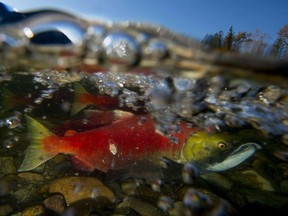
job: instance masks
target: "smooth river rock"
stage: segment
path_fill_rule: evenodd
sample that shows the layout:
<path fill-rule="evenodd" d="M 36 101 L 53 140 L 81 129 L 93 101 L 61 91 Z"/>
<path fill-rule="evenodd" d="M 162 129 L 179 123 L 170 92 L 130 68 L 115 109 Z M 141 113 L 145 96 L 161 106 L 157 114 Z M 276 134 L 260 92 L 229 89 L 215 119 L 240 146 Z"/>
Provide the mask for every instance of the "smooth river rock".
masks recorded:
<path fill-rule="evenodd" d="M 115 197 L 114 196 L 113 192 L 102 183 L 99 179 L 91 177 L 81 177 L 74 176 L 70 177 L 65 177 L 54 180 L 50 185 L 49 189 L 49 193 L 61 193 L 65 198 L 67 205 L 69 205 L 72 203 L 83 199 L 90 198 L 96 199 L 99 196 L 101 196 L 113 201 Z"/>

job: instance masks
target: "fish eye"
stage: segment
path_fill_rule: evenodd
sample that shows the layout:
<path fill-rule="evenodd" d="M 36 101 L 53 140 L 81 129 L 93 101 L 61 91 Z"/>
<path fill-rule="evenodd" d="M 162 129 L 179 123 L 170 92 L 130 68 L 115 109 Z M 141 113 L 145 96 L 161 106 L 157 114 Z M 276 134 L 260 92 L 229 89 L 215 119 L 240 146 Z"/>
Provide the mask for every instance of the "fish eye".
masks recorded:
<path fill-rule="evenodd" d="M 220 149 L 225 149 L 226 148 L 226 144 L 223 142 L 219 142 L 218 144 L 217 142 L 217 147 Z"/>

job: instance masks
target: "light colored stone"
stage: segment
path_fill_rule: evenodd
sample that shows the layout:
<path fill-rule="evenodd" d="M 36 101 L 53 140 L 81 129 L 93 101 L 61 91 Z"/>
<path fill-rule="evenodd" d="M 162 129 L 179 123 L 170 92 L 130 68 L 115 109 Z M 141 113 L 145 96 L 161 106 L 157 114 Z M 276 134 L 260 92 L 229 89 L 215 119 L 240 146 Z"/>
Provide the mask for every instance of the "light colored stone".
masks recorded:
<path fill-rule="evenodd" d="M 21 216 L 44 216 L 46 211 L 44 206 L 40 205 L 34 205 L 36 206 L 32 206 L 28 207 L 22 211 L 22 212 Z"/>
<path fill-rule="evenodd" d="M 73 176 L 71 177 L 65 177 L 58 179 L 54 180 L 50 185 L 49 189 L 49 193 L 61 193 L 65 198 L 67 204 L 69 205 L 72 203 L 82 199 L 91 198 L 97 198 L 97 196 L 102 196 L 112 201 L 115 199 L 113 192 L 102 183 L 99 179 L 91 177 L 81 177 Z"/>
<path fill-rule="evenodd" d="M 43 180 L 43 176 L 40 174 L 29 172 L 22 172 L 24 173 L 20 173 L 17 175 L 23 179 L 30 181 L 39 181 Z"/>

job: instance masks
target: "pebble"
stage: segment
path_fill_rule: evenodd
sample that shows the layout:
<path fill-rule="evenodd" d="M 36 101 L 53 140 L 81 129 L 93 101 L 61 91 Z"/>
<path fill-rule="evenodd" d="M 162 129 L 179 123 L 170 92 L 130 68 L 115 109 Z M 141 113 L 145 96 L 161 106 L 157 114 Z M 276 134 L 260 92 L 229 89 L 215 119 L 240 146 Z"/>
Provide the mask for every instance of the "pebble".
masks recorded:
<path fill-rule="evenodd" d="M 22 172 L 24 173 L 19 173 L 18 176 L 23 179 L 30 181 L 41 181 L 43 180 L 43 176 L 40 174 L 29 172 Z"/>
<path fill-rule="evenodd" d="M 245 171 L 240 171 L 234 172 L 230 175 L 229 175 L 231 179 L 235 181 L 236 183 L 238 182 L 242 184 L 248 186 L 246 187 L 251 187 L 257 189 L 268 191 L 275 191 L 275 189 L 271 183 L 266 179 L 253 170 L 243 170 Z"/>
<path fill-rule="evenodd" d="M 134 210 L 138 213 L 143 216 L 160 216 L 165 214 L 159 209 L 155 206 L 147 202 L 145 202 L 138 198 L 132 197 L 126 197 L 124 201 L 125 201 L 126 205 Z"/>
<path fill-rule="evenodd" d="M 12 181 L 11 179 L 11 181 L 3 179 L 1 179 L 0 182 L 0 197 L 2 196 L 6 196 L 12 194 L 10 193 L 17 190 L 17 183 L 16 181 Z"/>
<path fill-rule="evenodd" d="M 113 213 L 113 216 L 123 216 L 121 215 L 125 216 L 124 215 L 134 216 L 138 216 L 139 214 L 131 208 L 130 209 L 127 205 L 127 203 L 123 202 L 119 204 L 115 209 Z"/>
<path fill-rule="evenodd" d="M 44 206 L 42 205 L 34 205 L 36 206 L 32 206 L 28 207 L 22 211 L 21 216 L 42 216 L 46 215 L 46 211 Z"/>
<path fill-rule="evenodd" d="M 123 193 L 129 196 L 130 196 L 134 195 L 136 190 L 139 185 L 135 179 L 127 179 L 127 180 L 121 183 L 121 188 Z"/>
<path fill-rule="evenodd" d="M 16 168 L 14 164 L 14 161 L 12 157 L 0 157 L 0 177 L 5 175 L 8 174 L 16 173 Z"/>
<path fill-rule="evenodd" d="M 201 177 L 207 181 L 211 184 L 218 188 L 220 188 L 224 190 L 228 190 L 232 188 L 233 184 L 233 182 L 229 179 L 217 173 L 206 173 L 208 174 L 203 174 Z"/>
<path fill-rule="evenodd" d="M 81 177 L 73 176 L 71 177 L 65 177 L 54 180 L 50 185 L 49 189 L 49 193 L 61 193 L 65 198 L 67 205 L 69 205 L 74 202 L 78 201 L 82 199 L 91 198 L 96 198 L 95 195 L 95 191 L 97 190 L 99 196 L 102 196 L 112 201 L 115 199 L 113 192 L 102 183 L 99 179 L 91 177 Z"/>
<path fill-rule="evenodd" d="M 50 196 L 43 201 L 44 206 L 49 210 L 60 215 L 63 213 L 66 207 L 66 203 L 64 197 L 62 195 L 56 194 L 58 195 L 54 195 Z"/>
<path fill-rule="evenodd" d="M 288 194 L 288 180 L 283 180 L 280 184 L 280 188 L 282 193 Z"/>
<path fill-rule="evenodd" d="M 181 201 L 176 201 L 178 202 L 174 202 L 173 207 L 170 211 L 169 209 L 169 215 L 172 216 L 176 216 L 183 215 L 183 207 L 184 209 L 183 202 Z"/>
<path fill-rule="evenodd" d="M 13 209 L 10 205 L 6 204 L 3 204 L 5 205 L 0 205 L 0 215 L 2 216 L 6 216 L 11 215 L 12 211 L 13 213 Z"/>
<path fill-rule="evenodd" d="M 22 187 L 24 188 L 21 188 L 13 193 L 13 194 L 18 201 L 20 202 L 24 202 L 29 201 L 32 197 L 33 199 L 33 196 L 37 190 L 34 188 Z"/>
<path fill-rule="evenodd" d="M 65 210 L 61 216 L 90 216 L 107 215 L 111 215 L 111 211 L 112 203 L 107 198 L 103 197 L 99 197 L 97 200 L 89 198 L 87 199 L 83 199 L 73 203 L 67 208 Z"/>

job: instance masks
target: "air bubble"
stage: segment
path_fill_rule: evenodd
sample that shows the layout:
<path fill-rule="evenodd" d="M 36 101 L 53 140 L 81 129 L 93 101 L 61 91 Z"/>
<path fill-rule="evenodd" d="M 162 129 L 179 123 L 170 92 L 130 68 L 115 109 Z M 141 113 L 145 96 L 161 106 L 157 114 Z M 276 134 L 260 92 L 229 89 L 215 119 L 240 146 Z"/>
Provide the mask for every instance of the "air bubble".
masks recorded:
<path fill-rule="evenodd" d="M 17 143 L 19 141 L 19 137 L 18 136 L 14 136 L 14 137 L 9 138 L 3 141 L 3 146 L 8 149 L 10 149 L 14 147 Z"/>
<path fill-rule="evenodd" d="M 130 35 L 123 32 L 114 32 L 109 34 L 103 39 L 102 45 L 104 52 L 104 61 L 111 64 L 111 65 L 128 66 L 134 65 L 138 60 L 139 55 L 139 51 L 140 49 L 138 44 L 134 38 Z"/>
<path fill-rule="evenodd" d="M 178 138 L 171 135 L 168 137 L 170 142 L 173 144 L 179 144 L 179 139 Z"/>
<path fill-rule="evenodd" d="M 92 199 L 97 199 L 99 197 L 100 193 L 100 189 L 98 188 L 93 188 L 91 193 L 90 196 Z"/>
<path fill-rule="evenodd" d="M 148 45 L 144 51 L 146 55 L 152 58 L 154 59 L 152 60 L 161 60 L 165 58 L 168 54 L 168 50 L 166 44 L 164 42 L 154 39 L 156 40 L 151 40 L 148 44 Z"/>
<path fill-rule="evenodd" d="M 7 128 L 13 129 L 17 127 L 22 126 L 20 118 L 17 116 L 12 116 L 12 117 L 5 119 L 5 124 L 9 127 Z"/>
<path fill-rule="evenodd" d="M 192 85 L 192 84 L 191 80 L 186 79 L 182 78 L 175 78 L 174 81 L 174 85 L 177 90 L 182 92 L 191 89 Z"/>
<path fill-rule="evenodd" d="M 35 99 L 34 102 L 34 103 L 39 105 L 40 104 L 42 103 L 44 99 L 41 97 L 39 97 Z"/>
<path fill-rule="evenodd" d="M 173 208 L 173 201 L 170 197 L 166 196 L 161 196 L 158 203 L 158 207 L 163 211 L 166 212 Z"/>
<path fill-rule="evenodd" d="M 41 92 L 41 96 L 42 98 L 51 99 L 53 98 L 53 95 L 55 91 L 54 89 L 46 89 L 48 90 L 44 90 Z"/>
<path fill-rule="evenodd" d="M 198 168 L 196 164 L 192 162 L 189 162 L 185 164 L 182 171 L 182 176 L 184 183 L 189 184 L 193 184 L 195 182 L 196 178 L 198 178 L 200 173 Z"/>
<path fill-rule="evenodd" d="M 142 125 L 147 121 L 147 117 L 143 116 L 142 116 L 139 118 L 138 125 Z"/>
<path fill-rule="evenodd" d="M 153 181 L 151 184 L 151 186 L 152 190 L 156 192 L 160 192 L 161 190 L 162 181 L 160 179 Z"/>
<path fill-rule="evenodd" d="M 79 182 L 78 182 L 74 185 L 73 192 L 75 194 L 80 193 L 80 192 L 83 188 L 83 184 Z"/>
<path fill-rule="evenodd" d="M 31 106 L 27 107 L 24 109 L 25 114 L 26 113 L 31 113 L 33 111 L 33 107 L 29 107 Z"/>
<path fill-rule="evenodd" d="M 69 112 L 71 108 L 71 103 L 67 101 L 64 101 L 61 105 L 61 109 L 65 112 Z"/>
<path fill-rule="evenodd" d="M 199 196 L 198 198 L 197 193 L 195 189 L 194 189 L 191 188 L 187 190 L 183 199 L 183 203 L 185 207 L 189 207 L 193 209 L 198 208 L 202 207 L 201 206 Z"/>

